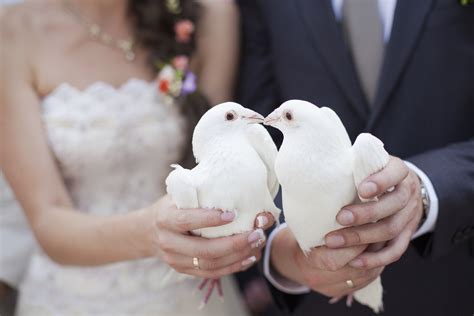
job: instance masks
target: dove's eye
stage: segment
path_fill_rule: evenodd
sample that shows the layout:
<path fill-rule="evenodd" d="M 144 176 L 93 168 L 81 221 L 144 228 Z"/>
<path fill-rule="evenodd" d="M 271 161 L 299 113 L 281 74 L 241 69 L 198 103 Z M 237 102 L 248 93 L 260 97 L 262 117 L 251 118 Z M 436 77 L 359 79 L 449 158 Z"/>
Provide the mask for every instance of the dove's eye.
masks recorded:
<path fill-rule="evenodd" d="M 285 113 L 285 118 L 289 121 L 291 121 L 293 118 L 292 113 L 291 115 L 291 111 L 290 113 L 289 111 Z"/>
<path fill-rule="evenodd" d="M 236 116 L 235 113 L 231 112 L 227 112 L 225 118 L 227 121 L 231 121 L 235 120 Z"/>

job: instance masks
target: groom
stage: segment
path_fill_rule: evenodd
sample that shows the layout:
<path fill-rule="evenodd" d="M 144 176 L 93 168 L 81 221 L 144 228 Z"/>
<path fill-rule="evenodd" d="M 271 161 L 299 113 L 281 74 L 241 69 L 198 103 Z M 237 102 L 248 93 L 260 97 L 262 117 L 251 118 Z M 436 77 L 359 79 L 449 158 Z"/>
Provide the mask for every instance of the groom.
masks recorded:
<path fill-rule="evenodd" d="M 346 206 L 337 216 L 337 221 L 347 227 L 326 236 L 326 247 L 315 248 L 308 257 L 303 256 L 292 235 L 284 225 L 273 231 L 268 241 L 264 263 L 264 271 L 280 310 L 299 315 L 374 315 L 367 307 L 357 304 L 348 309 L 343 303 L 328 304 L 329 297 L 341 297 L 367 284 L 383 271 L 384 301 L 385 315 L 471 315 L 474 311 L 472 296 L 474 292 L 474 8 L 472 1 L 440 0 L 240 0 L 243 29 L 243 51 L 239 95 L 240 103 L 253 107 L 265 116 L 287 99 L 302 99 L 334 109 L 341 118 L 353 141 L 360 132 L 370 132 L 382 140 L 388 152 L 395 156 L 384 170 L 370 177 L 359 188 L 359 194 L 368 198 L 380 195 L 395 186 L 395 191 L 386 194 L 374 204 Z M 379 248 L 376 252 L 363 251 L 369 243 Z M 280 141 L 282 136 L 273 131 L 276 139 Z"/>

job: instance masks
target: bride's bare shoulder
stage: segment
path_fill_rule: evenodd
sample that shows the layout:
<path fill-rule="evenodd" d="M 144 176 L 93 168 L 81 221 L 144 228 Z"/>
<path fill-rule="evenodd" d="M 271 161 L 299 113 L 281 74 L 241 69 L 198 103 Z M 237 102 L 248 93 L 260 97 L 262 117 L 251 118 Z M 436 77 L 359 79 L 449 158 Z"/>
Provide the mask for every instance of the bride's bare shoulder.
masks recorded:
<path fill-rule="evenodd" d="M 3 7 L 0 12 L 0 26 L 1 38 L 6 40 L 21 39 L 32 39 L 38 34 L 43 33 L 52 27 L 59 24 L 64 15 L 57 0 L 31 0 Z"/>

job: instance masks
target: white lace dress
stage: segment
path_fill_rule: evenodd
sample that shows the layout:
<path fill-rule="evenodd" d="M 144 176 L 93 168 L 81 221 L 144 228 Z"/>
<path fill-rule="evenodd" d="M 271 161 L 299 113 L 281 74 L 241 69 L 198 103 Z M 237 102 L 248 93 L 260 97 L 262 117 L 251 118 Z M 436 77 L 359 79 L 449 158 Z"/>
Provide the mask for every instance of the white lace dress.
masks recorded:
<path fill-rule="evenodd" d="M 43 100 L 42 109 L 44 124 L 51 148 L 57 160 L 65 183 L 76 208 L 82 211 L 97 215 L 118 214 L 150 205 L 165 193 L 164 181 L 170 170 L 169 165 L 177 161 L 182 148 L 184 122 L 175 107 L 167 105 L 159 94 L 153 83 L 132 79 L 118 89 L 99 81 L 81 92 L 68 84 L 62 84 Z M 21 287 L 17 315 L 152 315 L 156 316 L 207 315 L 211 316 L 236 315 L 247 315 L 231 276 L 223 279 L 225 303 L 214 297 L 204 309 L 198 310 L 203 294 L 195 291 L 200 280 L 196 278 L 186 278 L 162 285 L 161 281 L 171 268 L 157 258 L 132 261 L 97 267 L 74 267 L 57 265 L 38 249 L 32 259 Z"/>

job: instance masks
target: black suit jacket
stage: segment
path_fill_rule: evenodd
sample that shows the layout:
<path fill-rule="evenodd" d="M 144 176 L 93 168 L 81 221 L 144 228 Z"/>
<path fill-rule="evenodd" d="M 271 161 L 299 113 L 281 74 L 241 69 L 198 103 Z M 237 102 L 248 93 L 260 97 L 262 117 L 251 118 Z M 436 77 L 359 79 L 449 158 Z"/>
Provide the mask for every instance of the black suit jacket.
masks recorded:
<path fill-rule="evenodd" d="M 243 30 L 243 50 L 238 98 L 243 105 L 253 108 L 266 115 L 287 99 L 302 99 L 334 109 L 341 118 L 353 141 L 360 132 L 369 132 L 380 138 L 389 152 L 413 163 L 426 173 L 434 185 L 439 201 L 439 211 L 435 231 L 413 241 L 404 256 L 397 262 L 387 267 L 383 274 L 385 315 L 473 315 L 474 309 L 474 5 L 463 6 L 456 0 L 398 0 L 390 39 L 387 45 L 376 98 L 373 106 L 368 105 L 360 86 L 349 52 L 344 42 L 339 24 L 335 19 L 329 0 L 240 0 Z M 283 310 L 292 311 L 297 315 L 371 315 L 371 310 L 358 304 L 349 309 L 342 304 L 327 305 L 328 298 L 315 293 L 304 295 L 287 295 L 272 288 L 276 302 Z M 281 135 L 273 131 L 277 142 Z"/>

